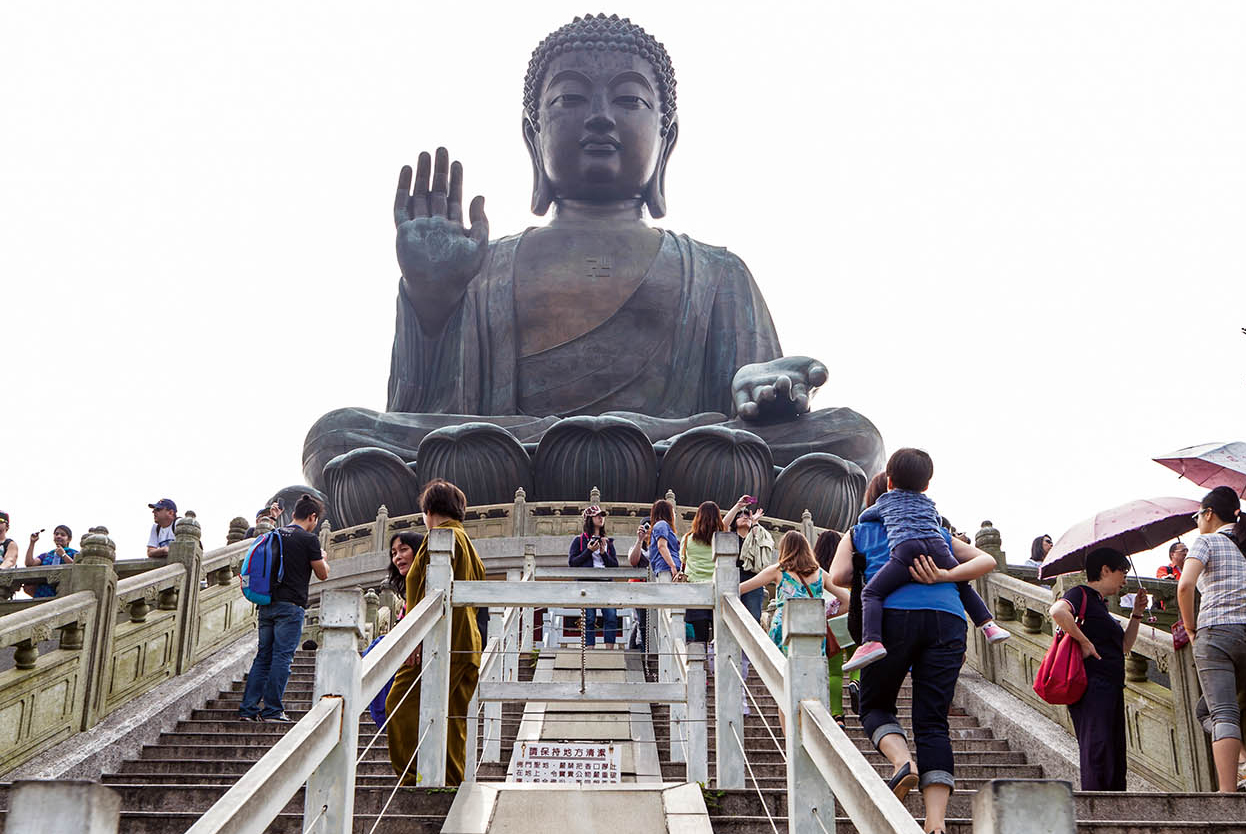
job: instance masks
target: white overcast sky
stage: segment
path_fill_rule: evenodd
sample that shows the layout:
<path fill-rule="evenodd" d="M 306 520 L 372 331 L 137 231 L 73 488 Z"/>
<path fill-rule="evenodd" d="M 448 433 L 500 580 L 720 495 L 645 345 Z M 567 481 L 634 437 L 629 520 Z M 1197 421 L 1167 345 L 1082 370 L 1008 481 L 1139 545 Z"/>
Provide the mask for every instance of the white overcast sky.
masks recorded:
<path fill-rule="evenodd" d="M 1194 442 L 1246 439 L 1246 282 L 1246 5 L 1229 2 L 672 3 L 667 0 L 600 8 L 631 17 L 668 46 L 678 78 L 680 138 L 668 175 L 669 214 L 660 225 L 733 250 L 748 263 L 767 299 L 787 353 L 817 356 L 833 371 L 814 406 L 850 405 L 875 421 L 890 448 L 921 445 L 937 462 L 930 495 L 959 527 L 995 521 L 1012 560 L 1022 560 L 1034 535 L 1057 535 L 1085 515 L 1136 497 L 1203 494 L 1149 458 Z M 520 135 L 522 81 L 530 52 L 546 33 L 590 8 L 583 3 L 11 3 L 0 11 L 0 505 L 13 514 L 15 540 L 40 527 L 108 525 L 124 556 L 140 555 L 151 520 L 145 504 L 166 495 L 199 514 L 209 547 L 222 544 L 230 517 L 251 514 L 275 488 L 299 481 L 304 433 L 324 411 L 350 405 L 384 409 L 397 280 L 391 207 L 397 169 L 442 143 L 465 165 L 466 192 L 484 194 L 495 238 L 540 221 L 529 214 L 530 172 Z"/>

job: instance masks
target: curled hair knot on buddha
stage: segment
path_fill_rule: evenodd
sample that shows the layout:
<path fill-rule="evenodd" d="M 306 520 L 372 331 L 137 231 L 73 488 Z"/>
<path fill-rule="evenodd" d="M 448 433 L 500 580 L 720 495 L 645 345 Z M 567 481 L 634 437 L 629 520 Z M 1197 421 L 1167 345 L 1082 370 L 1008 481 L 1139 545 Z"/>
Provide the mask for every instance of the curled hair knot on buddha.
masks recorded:
<path fill-rule="evenodd" d="M 661 115 L 661 135 L 666 136 L 676 117 L 675 78 L 670 58 L 663 44 L 657 41 L 642 28 L 617 15 L 600 14 L 577 17 L 545 38 L 534 51 L 529 63 L 524 86 L 524 111 L 533 126 L 539 128 L 538 114 L 542 83 L 550 61 L 557 55 L 573 50 L 592 49 L 626 51 L 648 60 L 652 66 L 658 83 Z"/>

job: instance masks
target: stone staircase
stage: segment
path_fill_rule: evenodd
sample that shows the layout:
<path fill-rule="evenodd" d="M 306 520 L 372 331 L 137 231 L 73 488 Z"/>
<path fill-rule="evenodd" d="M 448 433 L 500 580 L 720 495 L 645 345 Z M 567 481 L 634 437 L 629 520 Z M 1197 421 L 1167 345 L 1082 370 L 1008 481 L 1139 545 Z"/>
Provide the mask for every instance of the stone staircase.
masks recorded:
<path fill-rule="evenodd" d="M 239 681 L 178 723 L 177 728 L 100 779 L 121 795 L 121 831 L 131 834 L 181 834 L 261 757 L 292 725 L 240 722 L 236 717 L 244 685 Z M 1246 834 L 1246 796 L 1224 797 L 1207 794 L 1120 794 L 1076 793 L 1075 800 L 1080 834 L 1168 834 L 1213 831 L 1217 834 Z M 783 755 L 767 731 L 767 722 L 780 743 L 776 706 L 755 674 L 749 675 L 748 687 L 759 704 L 745 720 L 743 740 L 757 783 L 740 790 L 707 790 L 705 796 L 716 833 L 770 832 L 770 819 L 783 832 L 787 813 Z M 358 767 L 355 830 L 359 834 L 438 833 L 455 795 L 453 789 L 399 788 L 378 826 L 377 820 L 395 785 L 384 742 L 381 737 Z M 972 793 L 992 778 L 1042 778 L 1041 766 L 1027 763 L 1025 752 L 963 712 L 953 712 L 951 723 L 959 786 L 949 806 L 948 834 L 970 834 Z M 285 699 L 290 715 L 297 719 L 310 707 L 315 653 L 298 652 Z M 655 704 L 653 714 L 664 779 L 674 782 L 684 781 L 685 765 L 669 761 L 669 707 Z M 300 834 L 304 829 L 301 791 L 268 829 L 275 834 Z M 891 771 L 883 758 L 874 752 L 854 716 L 848 716 L 848 734 L 881 774 Z M 503 710 L 503 759 L 507 759 L 522 716 L 522 704 L 505 704 Z M 492 763 L 479 765 L 478 780 L 504 781 L 506 764 Z M 713 687 L 711 678 L 709 701 L 710 778 L 714 777 Z M 360 719 L 360 751 L 374 737 L 375 727 L 366 713 Z M 535 666 L 529 658 L 521 658 L 520 678 L 530 681 Z M 916 814 L 922 814 L 921 798 L 915 790 L 905 803 Z M 908 691 L 902 695 L 901 721 L 908 724 Z M 7 808 L 8 785 L 0 787 L 0 807 Z M 838 831 L 855 830 L 841 813 Z M 656 669 L 651 665 L 649 675 L 656 680 Z"/>

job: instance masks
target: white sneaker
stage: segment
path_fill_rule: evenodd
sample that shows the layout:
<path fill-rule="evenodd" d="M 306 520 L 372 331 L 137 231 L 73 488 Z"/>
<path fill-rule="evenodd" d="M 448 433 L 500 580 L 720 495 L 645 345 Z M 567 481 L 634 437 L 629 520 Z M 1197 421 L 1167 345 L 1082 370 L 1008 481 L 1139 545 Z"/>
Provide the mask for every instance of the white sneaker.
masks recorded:
<path fill-rule="evenodd" d="M 1005 641 L 1011 637 L 1011 633 L 996 624 L 992 621 L 982 626 L 981 631 L 989 643 L 993 644 Z"/>

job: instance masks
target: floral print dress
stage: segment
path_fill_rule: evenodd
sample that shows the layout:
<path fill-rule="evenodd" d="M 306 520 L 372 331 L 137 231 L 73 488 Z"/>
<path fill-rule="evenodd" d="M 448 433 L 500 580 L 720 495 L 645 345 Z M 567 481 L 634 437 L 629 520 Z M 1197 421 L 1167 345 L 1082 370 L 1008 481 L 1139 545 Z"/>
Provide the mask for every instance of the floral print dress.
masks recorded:
<path fill-rule="evenodd" d="M 797 598 L 809 598 L 822 599 L 823 593 L 822 574 L 819 570 L 816 580 L 808 585 L 808 591 L 805 584 L 793 574 L 783 571 L 777 587 L 776 597 L 777 605 L 771 620 L 769 635 L 773 642 L 786 654 L 786 650 L 782 643 L 783 633 L 782 623 L 785 604 L 788 599 Z M 824 638 L 822 649 L 824 654 L 826 647 Z"/>

